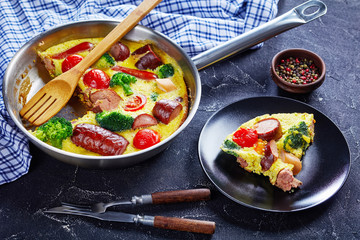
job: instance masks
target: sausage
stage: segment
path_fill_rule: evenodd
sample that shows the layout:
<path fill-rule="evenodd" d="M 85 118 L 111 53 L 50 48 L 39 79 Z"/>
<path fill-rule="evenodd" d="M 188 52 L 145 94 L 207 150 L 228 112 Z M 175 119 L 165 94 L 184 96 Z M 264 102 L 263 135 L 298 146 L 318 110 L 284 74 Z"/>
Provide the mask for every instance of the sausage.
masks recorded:
<path fill-rule="evenodd" d="M 152 50 L 149 44 L 145 45 L 144 46 L 139 48 L 132 53 L 132 55 L 138 55 L 148 53 L 146 52 L 152 51 Z"/>
<path fill-rule="evenodd" d="M 295 178 L 294 177 L 292 171 L 287 168 L 284 168 L 278 173 L 276 183 L 275 181 L 275 185 L 284 191 L 289 191 L 293 188 L 296 188 L 302 185 L 302 182 Z"/>
<path fill-rule="evenodd" d="M 162 123 L 167 124 L 177 117 L 182 109 L 182 105 L 178 102 L 174 100 L 165 99 L 161 99 L 155 103 L 155 105 L 152 111 L 153 115 L 162 122 Z"/>
<path fill-rule="evenodd" d="M 151 69 L 152 70 L 156 69 L 157 67 L 163 64 L 161 60 L 154 52 L 150 51 L 139 59 L 135 64 L 136 67 L 141 70 Z"/>
<path fill-rule="evenodd" d="M 267 118 L 262 120 L 261 120 L 254 125 L 254 127 L 257 132 L 259 138 L 264 140 L 269 141 L 272 139 L 276 139 L 275 140 L 279 139 L 282 135 L 282 131 L 280 121 L 274 118 Z"/>
<path fill-rule="evenodd" d="M 239 157 L 237 157 L 237 161 L 240 165 L 242 168 L 246 168 L 248 165 L 248 164 L 243 158 Z"/>
<path fill-rule="evenodd" d="M 152 126 L 158 124 L 158 123 L 157 119 L 150 115 L 145 113 L 138 115 L 134 120 L 133 124 L 132 125 L 132 129 L 135 129 L 143 127 L 147 127 Z"/>
<path fill-rule="evenodd" d="M 110 49 L 110 53 L 114 58 L 117 61 L 123 61 L 127 59 L 130 55 L 130 51 L 128 47 L 124 44 L 120 42 L 116 42 Z"/>
<path fill-rule="evenodd" d="M 99 112 L 106 111 L 110 111 L 117 108 L 119 104 L 119 103 L 122 99 L 116 92 L 110 89 L 103 89 L 92 93 L 91 92 L 89 98 L 93 106 L 92 111 L 96 113 Z"/>
<path fill-rule="evenodd" d="M 278 157 L 278 153 L 275 141 L 273 140 L 272 140 L 266 144 L 264 150 L 264 155 L 262 158 L 260 163 L 262 167 L 262 170 L 265 171 L 269 170 L 274 162 L 276 161 Z"/>
<path fill-rule="evenodd" d="M 90 124 L 86 124 L 77 124 L 73 130 L 73 134 L 71 137 L 71 141 L 76 145 L 85 148 L 85 149 L 99 154 L 105 156 L 121 155 L 126 149 L 129 143 L 125 138 L 119 135 L 101 127 L 94 125 Z"/>
<path fill-rule="evenodd" d="M 162 60 L 153 52 L 150 45 L 148 44 L 136 50 L 131 54 L 133 55 L 137 55 L 144 54 L 135 64 L 136 67 L 141 70 L 151 69 L 152 70 L 156 69 L 157 67 L 163 64 Z"/>

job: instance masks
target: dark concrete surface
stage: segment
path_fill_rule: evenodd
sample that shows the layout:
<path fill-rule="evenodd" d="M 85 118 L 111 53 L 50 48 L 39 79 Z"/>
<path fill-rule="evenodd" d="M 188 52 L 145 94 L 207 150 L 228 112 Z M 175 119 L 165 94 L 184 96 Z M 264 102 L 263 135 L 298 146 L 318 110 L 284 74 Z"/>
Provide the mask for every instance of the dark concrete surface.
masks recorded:
<path fill-rule="evenodd" d="M 0 239 L 13 239 L 255 239 L 270 238 L 293 239 L 360 239 L 360 233 L 360 169 L 359 165 L 360 143 L 360 116 L 359 112 L 360 70 L 360 2 L 356 0 L 324 0 L 328 7 L 328 13 L 319 19 L 286 32 L 265 42 L 263 48 L 236 56 L 200 71 L 203 92 L 200 106 L 195 117 L 189 126 L 180 134 L 166 151 L 141 164 L 124 169 L 104 170 L 91 170 L 65 164 L 50 157 L 31 145 L 33 157 L 29 173 L 15 182 L 0 186 Z M 261 211 L 245 207 L 230 200 L 220 193 L 207 178 L 200 165 L 197 153 L 198 137 L 205 122 L 217 110 L 235 101 L 252 96 L 281 96 L 299 100 L 314 107 L 329 117 L 340 129 L 348 142 L 352 161 L 350 174 L 345 184 L 332 198 L 316 207 L 302 211 L 290 213 L 278 213 Z M 206 187 L 212 190 L 211 201 L 167 205 L 145 206 L 122 209 L 127 212 L 190 218 L 216 222 L 216 232 L 213 236 L 157 229 L 151 227 L 128 224 L 102 222 L 94 219 L 72 216 L 44 214 L 43 210 L 59 205 L 61 201 L 84 202 L 106 201 L 159 191 Z M 326 80 L 320 88 L 309 94 L 295 95 L 282 91 L 272 82 L 269 72 L 270 61 L 275 54 L 283 49 L 299 47 L 316 52 L 325 60 L 327 68 Z M 288 0 L 279 2 L 279 14 L 286 12 L 303 1 Z"/>

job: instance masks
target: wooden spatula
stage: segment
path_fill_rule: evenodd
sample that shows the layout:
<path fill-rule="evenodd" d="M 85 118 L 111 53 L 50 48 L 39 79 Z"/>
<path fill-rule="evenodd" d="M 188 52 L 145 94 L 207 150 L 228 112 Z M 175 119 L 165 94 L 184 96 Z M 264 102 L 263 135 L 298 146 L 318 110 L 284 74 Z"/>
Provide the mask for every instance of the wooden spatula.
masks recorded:
<path fill-rule="evenodd" d="M 73 94 L 79 80 L 84 72 L 102 56 L 105 52 L 109 50 L 111 46 L 121 39 L 124 35 L 134 28 L 139 21 L 144 17 L 156 6 L 162 1 L 160 0 L 145 0 L 135 9 L 118 25 L 77 65 L 71 69 L 50 81 L 29 100 L 20 111 L 20 115 L 34 125 L 37 126 L 41 125 L 47 121 L 61 110 L 67 103 Z"/>

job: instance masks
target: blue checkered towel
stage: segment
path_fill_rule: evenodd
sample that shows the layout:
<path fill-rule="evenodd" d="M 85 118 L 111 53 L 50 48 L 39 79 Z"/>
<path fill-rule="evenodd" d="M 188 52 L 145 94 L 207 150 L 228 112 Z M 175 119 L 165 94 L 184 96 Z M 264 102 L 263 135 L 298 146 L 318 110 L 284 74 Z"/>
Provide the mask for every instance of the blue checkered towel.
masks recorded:
<path fill-rule="evenodd" d="M 121 21 L 142 1 L 138 0 L 65 0 L 52 1 L 36 0 L 31 1 L 1 0 L 0 5 L 1 18 L 0 23 L 1 28 L 0 35 L 1 42 L 0 49 L 0 78 L 1 82 L 0 103 L 0 184 L 8 183 L 27 173 L 31 158 L 27 141 L 24 135 L 19 131 L 10 118 L 5 108 L 2 93 L 2 80 L 8 64 L 16 52 L 23 45 L 34 36 L 55 26 L 71 22 L 94 19 L 113 19 Z M 255 27 L 272 19 L 277 13 L 277 0 L 163 0 L 151 13 L 139 23 L 163 33 L 172 39 L 179 45 L 191 56 L 218 45 Z"/>

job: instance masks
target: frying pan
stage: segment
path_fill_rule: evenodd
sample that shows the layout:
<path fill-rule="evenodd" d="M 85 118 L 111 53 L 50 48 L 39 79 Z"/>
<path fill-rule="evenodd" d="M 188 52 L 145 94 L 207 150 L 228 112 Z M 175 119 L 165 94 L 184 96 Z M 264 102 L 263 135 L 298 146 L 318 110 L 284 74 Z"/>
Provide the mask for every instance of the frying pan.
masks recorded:
<path fill-rule="evenodd" d="M 201 94 L 201 83 L 198 71 L 216 62 L 233 55 L 285 31 L 313 20 L 325 14 L 327 9 L 325 4 L 317 0 L 311 0 L 270 21 L 219 46 L 199 54 L 191 59 L 186 53 L 169 38 L 158 32 L 143 26 L 138 25 L 126 35 L 125 39 L 136 41 L 147 39 L 151 40 L 160 48 L 176 60 L 183 71 L 185 81 L 188 87 L 190 108 L 188 116 L 184 123 L 169 137 L 158 144 L 141 151 L 124 155 L 112 156 L 90 156 L 77 154 L 64 151 L 51 146 L 41 141 L 28 132 L 29 127 L 22 120 L 19 113 L 25 101 L 24 94 L 29 99 L 50 80 L 51 80 L 36 53 L 59 43 L 75 39 L 84 38 L 105 37 L 119 22 L 106 20 L 84 21 L 63 25 L 47 31 L 35 37 L 25 44 L 15 55 L 9 64 L 3 79 L 3 94 L 6 108 L 15 124 L 33 144 L 49 155 L 61 161 L 71 164 L 89 168 L 102 168 L 125 167 L 139 163 L 157 154 L 167 148 L 173 139 L 185 129 L 194 116 L 199 106 Z M 60 111 L 58 115 L 71 119 L 76 118 L 85 113 L 85 108 L 73 98 L 65 108 Z"/>

